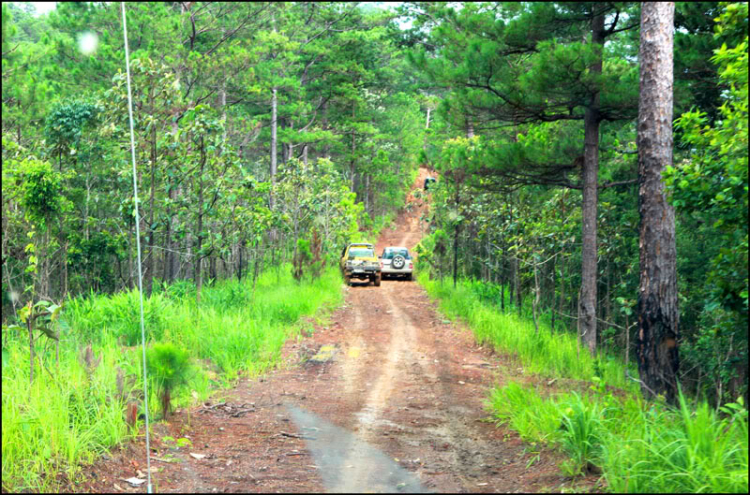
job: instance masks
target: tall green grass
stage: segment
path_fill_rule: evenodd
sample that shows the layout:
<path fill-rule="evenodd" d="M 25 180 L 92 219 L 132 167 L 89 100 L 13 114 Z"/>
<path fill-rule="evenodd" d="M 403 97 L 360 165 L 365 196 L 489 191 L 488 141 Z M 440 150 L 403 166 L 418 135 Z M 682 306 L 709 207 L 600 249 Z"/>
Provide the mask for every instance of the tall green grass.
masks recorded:
<path fill-rule="evenodd" d="M 108 448 L 121 442 L 134 432 L 129 431 L 123 413 L 126 399 L 117 393 L 117 367 L 123 371 L 126 396 L 131 387 L 136 394 L 142 384 L 139 305 L 137 290 L 110 295 L 91 295 L 68 300 L 64 306 L 59 364 L 55 364 L 54 346 L 45 347 L 44 338 L 36 346 L 47 371 L 36 366 L 34 384 L 29 386 L 28 340 L 23 335 L 3 335 L 2 404 L 2 484 L 4 490 L 15 491 L 25 490 L 42 491 L 54 489 L 58 472 L 74 477 L 80 465 L 91 461 Z M 188 385 L 173 398 L 177 406 L 188 404 L 194 392 L 204 400 L 215 387 L 229 384 L 242 373 L 257 374 L 277 363 L 284 341 L 300 332 L 299 318 L 313 315 L 322 307 L 336 307 L 342 300 L 340 276 L 335 268 L 328 268 L 317 281 L 299 284 L 292 278 L 290 267 L 261 273 L 253 296 L 252 281 L 226 280 L 204 288 L 200 306 L 195 303 L 195 286 L 185 281 L 157 288 L 144 304 L 148 345 L 157 342 L 169 342 L 188 350 L 197 369 Z M 100 363 L 89 377 L 79 358 L 80 349 L 90 343 Z M 160 411 L 154 389 L 150 390 L 149 407 L 152 412 Z"/>
<path fill-rule="evenodd" d="M 583 348 L 579 355 L 575 336 L 565 333 L 552 333 L 547 325 L 541 322 L 538 334 L 532 322 L 510 313 L 503 314 L 485 295 L 486 289 L 479 282 L 463 280 L 454 289 L 451 281 L 431 281 L 423 272 L 418 279 L 431 296 L 439 300 L 441 309 L 450 317 L 460 317 L 467 323 L 479 341 L 516 356 L 528 372 L 554 377 L 563 377 L 592 382 L 588 392 L 582 395 L 575 392 L 545 397 L 532 387 L 524 387 L 514 382 L 492 390 L 487 405 L 499 422 L 506 424 L 528 441 L 540 441 L 560 449 L 569 458 L 560 465 L 565 474 L 601 473 L 611 491 L 635 493 L 724 492 L 748 492 L 748 432 L 747 411 L 743 404 L 729 404 L 720 415 L 704 402 L 692 409 L 682 396 L 679 410 L 672 410 L 659 403 L 646 403 L 641 400 L 638 389 L 625 378 L 625 364 L 619 358 L 603 356 L 593 357 Z M 624 389 L 625 394 L 612 395 L 606 384 Z M 631 376 L 637 376 L 636 370 L 630 369 Z"/>
<path fill-rule="evenodd" d="M 514 382 L 492 391 L 488 405 L 498 420 L 509 425 L 527 441 L 541 441 L 561 449 L 570 458 L 560 466 L 566 474 L 573 475 L 588 471 L 601 472 L 610 491 L 617 493 L 748 493 L 748 428 L 747 411 L 742 404 L 728 405 L 720 416 L 704 402 L 694 409 L 681 397 L 680 408 L 674 411 L 659 404 L 645 404 L 636 396 L 616 398 L 600 389 L 586 395 L 562 394 L 545 399 L 533 388 L 525 388 Z"/>
<path fill-rule="evenodd" d="M 540 322 L 538 334 L 532 321 L 517 316 L 512 311 L 501 313 L 496 305 L 482 298 L 481 283 L 467 280 L 460 280 L 455 288 L 449 280 L 430 280 L 424 271 L 419 276 L 419 281 L 431 296 L 439 300 L 441 310 L 449 317 L 460 317 L 468 324 L 479 343 L 490 344 L 503 351 L 515 355 L 529 372 L 550 376 L 584 380 L 592 380 L 595 375 L 611 386 L 634 389 L 633 383 L 625 378 L 625 362 L 615 357 L 603 355 L 592 357 L 583 346 L 579 349 L 575 336 L 564 332 L 553 333 L 545 322 Z M 630 375 L 638 375 L 633 368 Z"/>

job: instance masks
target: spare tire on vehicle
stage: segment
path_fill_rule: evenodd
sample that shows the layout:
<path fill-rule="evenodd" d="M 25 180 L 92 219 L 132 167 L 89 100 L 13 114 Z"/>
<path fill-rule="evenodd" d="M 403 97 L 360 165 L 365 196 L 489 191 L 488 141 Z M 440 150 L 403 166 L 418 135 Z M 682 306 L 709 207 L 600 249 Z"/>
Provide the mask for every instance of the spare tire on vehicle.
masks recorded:
<path fill-rule="evenodd" d="M 393 258 L 392 263 L 393 268 L 398 269 L 402 269 L 405 265 L 405 261 L 406 261 L 404 257 L 400 255 L 398 255 Z"/>

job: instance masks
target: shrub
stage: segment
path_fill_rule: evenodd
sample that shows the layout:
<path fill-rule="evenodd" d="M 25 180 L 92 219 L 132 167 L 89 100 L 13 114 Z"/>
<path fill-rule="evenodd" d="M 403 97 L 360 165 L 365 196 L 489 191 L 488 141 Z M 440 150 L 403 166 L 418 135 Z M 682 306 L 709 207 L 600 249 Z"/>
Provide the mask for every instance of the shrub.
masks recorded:
<path fill-rule="evenodd" d="M 155 344 L 155 345 L 147 351 L 147 358 L 148 374 L 158 393 L 164 417 L 168 416 L 171 405 L 171 397 L 174 390 L 188 381 L 192 368 L 190 364 L 190 357 L 188 351 L 177 347 L 172 343 Z"/>

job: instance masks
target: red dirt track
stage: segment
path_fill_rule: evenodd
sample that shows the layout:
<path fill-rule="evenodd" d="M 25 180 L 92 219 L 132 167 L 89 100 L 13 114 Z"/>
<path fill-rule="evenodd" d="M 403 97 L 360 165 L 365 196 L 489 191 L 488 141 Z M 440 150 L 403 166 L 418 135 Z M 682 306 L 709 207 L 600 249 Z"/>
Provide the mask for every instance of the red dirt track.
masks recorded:
<path fill-rule="evenodd" d="M 484 403 L 492 386 L 505 381 L 515 368 L 507 358 L 477 346 L 469 330 L 445 320 L 418 282 L 383 280 L 381 287 L 359 284 L 346 288 L 345 304 L 332 314 L 329 325 L 317 328 L 313 336 L 289 341 L 283 350 L 284 364 L 261 379 L 241 380 L 235 388 L 214 399 L 211 406 L 225 400 L 230 408 L 201 405 L 172 415 L 169 424 L 154 424 L 152 468 L 155 492 L 503 492 L 558 491 L 571 488 L 571 480 L 558 472 L 559 454 L 523 443 L 514 432 L 490 422 Z M 122 480 L 146 471 L 143 440 L 116 451 L 82 472 L 89 481 L 69 489 L 102 492 L 145 492 L 145 485 L 135 488 Z M 407 206 L 397 219 L 395 228 L 384 230 L 377 243 L 378 254 L 388 245 L 415 247 L 427 227 L 419 221 L 427 207 L 422 200 L 410 196 Z M 190 439 L 192 446 L 177 449 L 163 440 L 165 436 Z M 331 359 L 310 359 L 324 346 L 334 346 Z M 421 186 L 428 172 L 422 168 L 414 188 Z M 205 455 L 198 460 L 189 453 Z"/>

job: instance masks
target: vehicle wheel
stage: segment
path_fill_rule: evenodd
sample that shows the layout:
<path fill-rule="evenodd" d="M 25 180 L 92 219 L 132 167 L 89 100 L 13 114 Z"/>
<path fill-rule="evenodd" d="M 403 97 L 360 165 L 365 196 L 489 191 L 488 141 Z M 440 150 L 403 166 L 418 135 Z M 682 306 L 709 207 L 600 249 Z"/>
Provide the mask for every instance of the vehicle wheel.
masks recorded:
<path fill-rule="evenodd" d="M 349 286 L 351 286 L 351 278 L 347 276 L 344 276 L 344 280 L 346 285 Z"/>
<path fill-rule="evenodd" d="M 373 281 L 373 282 L 376 287 L 379 287 L 381 284 L 382 275 L 381 274 L 377 274 Z"/>
<path fill-rule="evenodd" d="M 405 266 L 405 258 L 399 255 L 393 258 L 392 263 L 392 267 L 399 270 Z"/>
<path fill-rule="evenodd" d="M 413 281 L 413 275 L 412 273 L 408 273 L 410 274 L 406 275 L 406 280 L 409 281 Z"/>

